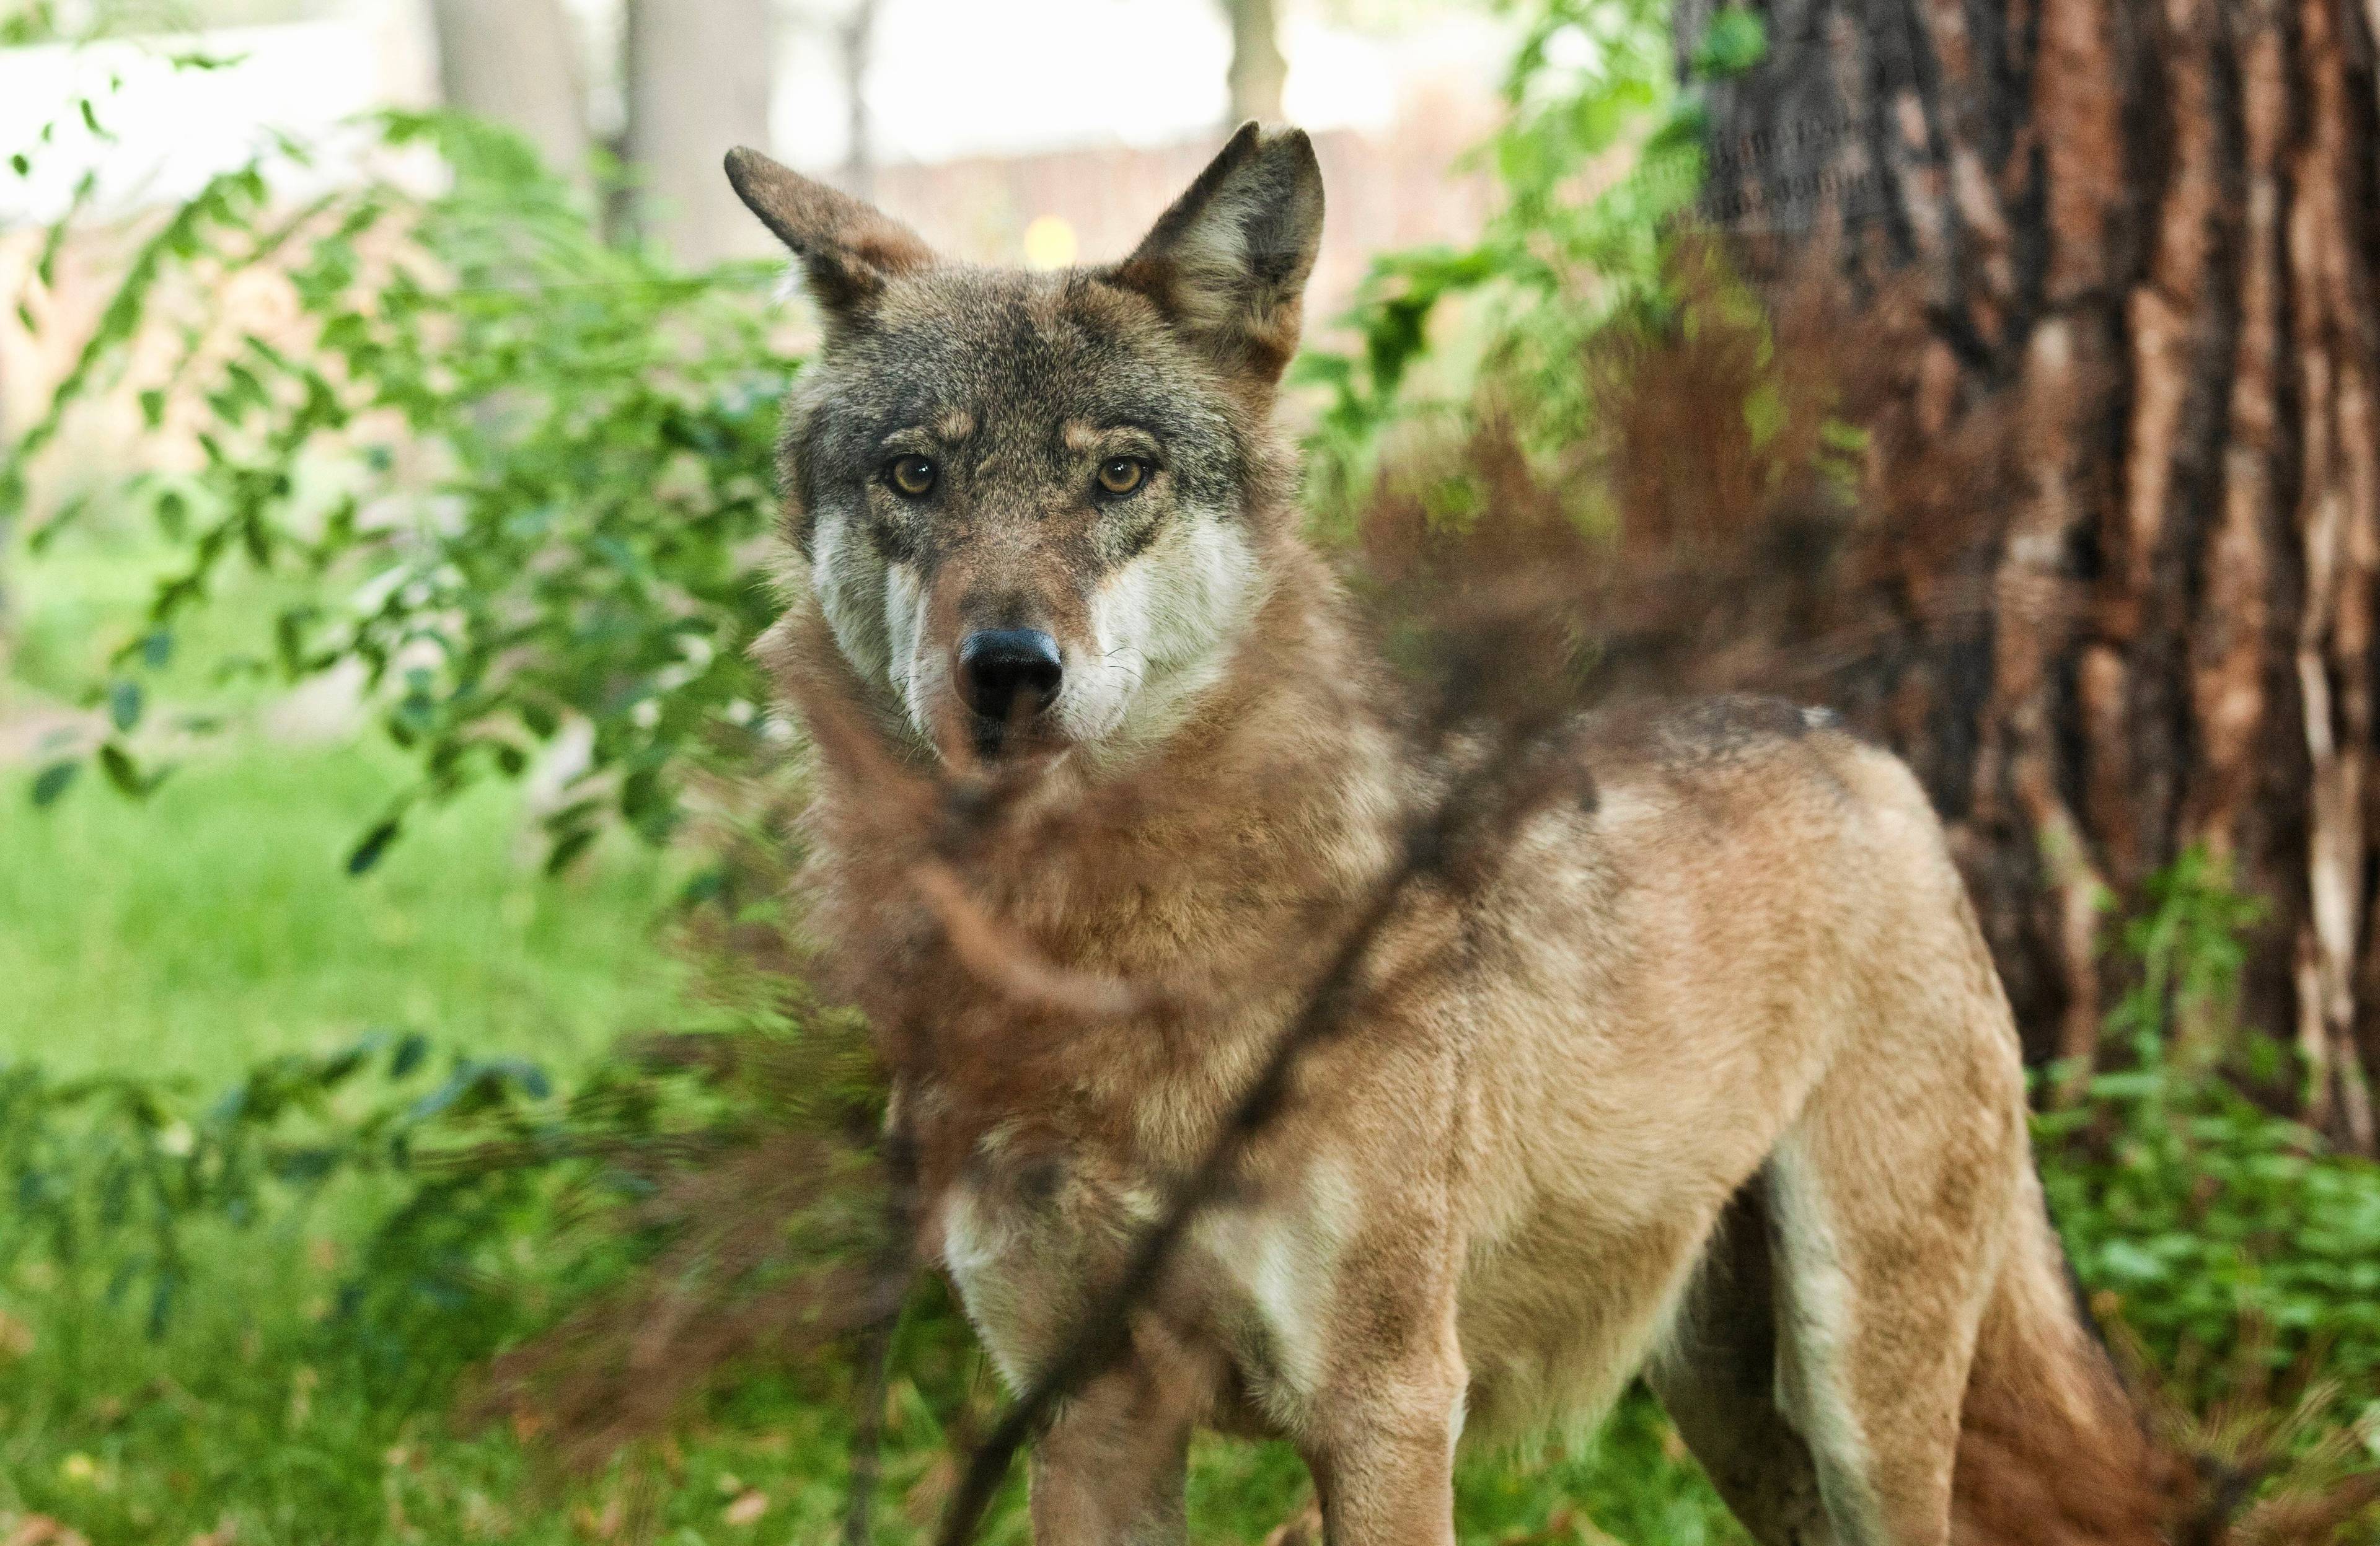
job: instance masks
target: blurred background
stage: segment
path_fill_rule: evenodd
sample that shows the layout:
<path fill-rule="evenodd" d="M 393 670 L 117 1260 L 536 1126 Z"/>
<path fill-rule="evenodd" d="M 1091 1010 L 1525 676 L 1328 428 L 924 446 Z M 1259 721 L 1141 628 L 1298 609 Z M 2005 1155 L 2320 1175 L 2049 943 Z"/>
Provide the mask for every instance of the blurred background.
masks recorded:
<path fill-rule="evenodd" d="M 941 1290 L 919 1282 L 882 1336 L 839 1335 L 870 1297 L 877 1090 L 859 1030 L 808 989 L 797 897 L 801 742 L 746 653 L 771 618 L 776 404 L 817 338 L 812 317 L 719 168 L 744 143 L 877 201 L 956 258 L 1052 269 L 1121 255 L 1245 117 L 1314 131 L 1330 212 L 1282 416 L 1304 445 L 1309 531 L 1356 580 L 1409 530 L 1574 556 L 1576 671 L 1594 697 L 1751 687 L 1829 705 L 1912 761 L 1945 818 L 2025 1038 L 2046 1191 L 2083 1289 L 2173 1464 L 2177 1540 L 2380 1540 L 2380 80 L 2366 0 L 0 0 L 0 1544 L 916 1540 L 1001 1395 Z M 1466 1464 L 1458 1518 L 1466 1543 L 1742 1540 L 1657 1406 L 1633 1392 L 1609 1428 Z M 1289 1546 L 1311 1493 L 1286 1450 L 1214 1442 L 1195 1457 L 1195 1538 Z M 1013 1488 L 987 1538 L 1025 1539 Z"/>
<path fill-rule="evenodd" d="M 86 172 L 97 173 L 92 209 L 119 215 L 181 200 L 277 132 L 314 143 L 371 108 L 446 105 L 516 127 L 549 163 L 601 198 L 606 228 L 650 236 L 687 264 L 767 255 L 769 239 L 722 186 L 717 147 L 747 143 L 899 210 L 942 249 L 970 260 L 1061 264 L 1122 251 L 1211 151 L 1218 127 L 1254 118 L 1294 121 L 1322 138 L 1335 195 L 1319 294 L 1335 312 L 1373 250 L 1475 234 L 1488 197 L 1482 178 L 1449 179 L 1451 163 L 1494 126 L 1499 85 L 1518 35 L 1512 18 L 1449 0 L 1358 0 L 1308 6 L 1190 0 L 1030 0 L 990 6 L 935 0 L 807 5 L 773 0 L 732 5 L 296 0 L 292 3 L 58 7 L 47 29 L 70 37 L 126 35 L 120 43 L 42 43 L 31 26 L 0 65 L 0 133 L 29 139 L 66 108 L 63 134 L 35 176 L 8 179 L 0 211 L 20 225 L 55 218 Z M 231 62 L 218 71 L 182 72 L 138 37 L 172 26 Z M 70 106 L 81 93 L 119 79 L 99 128 L 77 121 Z M 350 174 L 336 158 L 279 185 L 292 197 Z"/>

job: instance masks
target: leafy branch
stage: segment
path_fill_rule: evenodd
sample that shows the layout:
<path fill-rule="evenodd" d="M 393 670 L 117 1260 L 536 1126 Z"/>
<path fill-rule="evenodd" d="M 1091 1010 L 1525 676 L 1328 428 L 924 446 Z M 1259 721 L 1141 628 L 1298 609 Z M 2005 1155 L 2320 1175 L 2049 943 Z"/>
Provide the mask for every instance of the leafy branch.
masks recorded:
<path fill-rule="evenodd" d="M 368 131 L 396 160 L 360 185 L 275 214 L 275 174 L 309 154 L 291 143 L 212 182 L 146 237 L 46 411 L 0 459 L 0 517 L 30 510 L 31 468 L 78 408 L 113 392 L 138 398 L 153 464 L 109 491 L 149 519 L 175 562 L 93 698 L 108 714 L 82 753 L 127 793 L 154 787 L 137 738 L 153 695 L 142 682 L 173 658 L 183 622 L 238 569 L 309 576 L 302 598 L 279 607 L 253 647 L 216 661 L 217 674 L 303 679 L 347 667 L 421 773 L 355 846 L 352 869 L 376 863 L 414 807 L 487 776 L 518 777 L 573 724 L 588 746 L 549 825 L 552 863 L 567 864 L 611 817 L 653 841 L 673 830 L 693 770 L 747 766 L 771 736 L 747 647 L 773 613 L 761 557 L 774 513 L 771 452 L 779 399 L 796 364 L 771 313 L 770 272 L 759 264 L 686 275 L 652 252 L 601 242 L 586 208 L 510 133 L 447 115 L 386 115 Z M 90 518 L 93 500 L 60 503 L 31 534 L 37 551 Z M 56 799 L 72 779 L 70 760 L 36 774 L 35 798 Z M 249 314 L 216 303 L 243 284 L 271 299 Z M 418 192 L 423 151 L 438 168 L 435 191 Z"/>
<path fill-rule="evenodd" d="M 1320 392 L 1324 405 L 1308 444 L 1314 501 L 1326 517 L 1343 518 L 1368 486 L 1384 437 L 1403 421 L 1467 417 L 1471 398 L 1485 389 L 1532 448 L 1572 442 L 1593 414 L 1592 380 L 1577 368 L 1588 342 L 1618 321 L 1666 318 L 1678 308 L 1670 240 L 1702 188 L 1704 118 L 1698 90 L 1679 84 L 1667 0 L 1550 0 L 1527 7 L 1522 40 L 1503 85 L 1507 121 L 1472 158 L 1495 175 L 1506 199 L 1474 245 L 1399 249 L 1376 260 L 1343 322 L 1357 334 L 1353 349 L 1309 351 L 1296 365 L 1294 381 Z M 1755 65 L 1767 47 L 1759 17 L 1742 6 L 1723 8 L 1691 55 L 1697 80 L 1736 74 Z M 1452 332 L 1440 320 L 1455 301 L 1474 301 Z"/>

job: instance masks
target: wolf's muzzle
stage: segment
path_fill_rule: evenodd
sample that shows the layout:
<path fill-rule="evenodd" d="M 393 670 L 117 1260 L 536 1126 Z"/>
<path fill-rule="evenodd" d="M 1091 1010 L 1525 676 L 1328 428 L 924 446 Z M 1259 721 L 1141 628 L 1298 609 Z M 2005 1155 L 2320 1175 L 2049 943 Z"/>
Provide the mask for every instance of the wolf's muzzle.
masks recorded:
<path fill-rule="evenodd" d="M 976 714 L 989 719 L 1004 722 L 1037 716 L 1057 699 L 1064 672 L 1057 643 L 1050 634 L 1027 628 L 977 631 L 964 637 L 958 651 L 958 683 L 965 701 Z"/>

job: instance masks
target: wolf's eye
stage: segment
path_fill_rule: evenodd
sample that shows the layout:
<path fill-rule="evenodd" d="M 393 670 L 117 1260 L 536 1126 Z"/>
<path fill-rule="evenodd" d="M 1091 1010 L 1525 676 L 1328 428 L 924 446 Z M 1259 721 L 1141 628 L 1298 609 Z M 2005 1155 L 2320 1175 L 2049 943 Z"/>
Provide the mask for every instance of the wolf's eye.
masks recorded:
<path fill-rule="evenodd" d="M 938 480 L 939 469 L 929 458 L 914 454 L 898 457 L 888 465 L 886 477 L 895 491 L 909 498 L 922 498 L 932 491 Z"/>
<path fill-rule="evenodd" d="M 1100 489 L 1111 495 L 1121 496 L 1132 493 L 1141 487 L 1147 476 L 1148 465 L 1139 459 L 1131 457 L 1113 457 L 1102 463 L 1096 475 Z"/>

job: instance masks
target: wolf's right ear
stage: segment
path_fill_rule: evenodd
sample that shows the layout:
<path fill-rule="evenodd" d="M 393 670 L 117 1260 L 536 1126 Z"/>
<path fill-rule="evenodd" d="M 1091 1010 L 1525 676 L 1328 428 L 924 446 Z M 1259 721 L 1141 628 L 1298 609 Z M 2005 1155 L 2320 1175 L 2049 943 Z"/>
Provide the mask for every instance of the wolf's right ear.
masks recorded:
<path fill-rule="evenodd" d="M 1321 175 L 1309 139 L 1301 129 L 1266 131 L 1245 123 L 1110 279 L 1149 296 L 1178 328 L 1226 369 L 1269 383 L 1277 380 L 1296 347 L 1301 323 L 1303 291 L 1318 252 L 1324 205 Z"/>
<path fill-rule="evenodd" d="M 726 175 L 741 199 L 801 260 L 810 293 L 826 316 L 831 329 L 849 326 L 863 318 L 892 278 L 932 265 L 933 253 L 915 233 L 868 204 L 795 172 L 757 151 L 739 146 L 725 155 Z"/>

